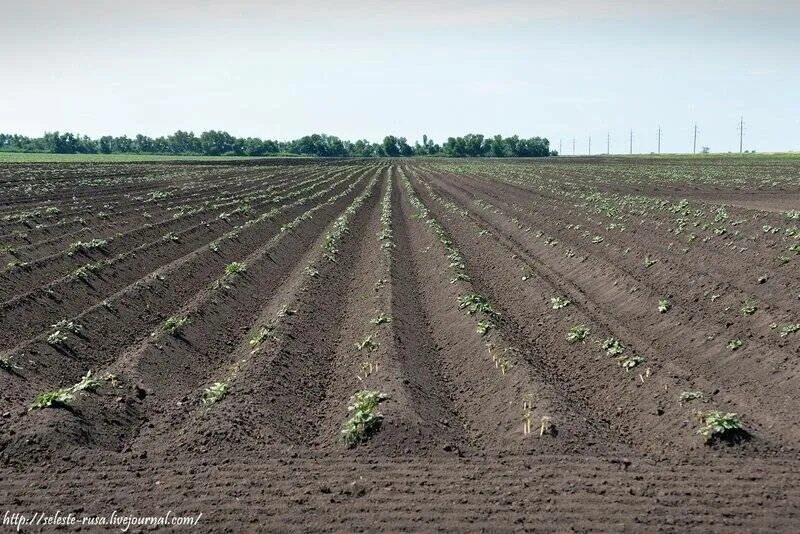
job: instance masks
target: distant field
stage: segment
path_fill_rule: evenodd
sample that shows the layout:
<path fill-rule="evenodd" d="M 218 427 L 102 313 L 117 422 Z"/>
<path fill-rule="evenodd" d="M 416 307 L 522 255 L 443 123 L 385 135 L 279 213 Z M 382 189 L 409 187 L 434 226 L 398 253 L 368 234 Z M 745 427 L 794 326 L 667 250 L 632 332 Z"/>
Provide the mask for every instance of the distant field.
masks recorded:
<path fill-rule="evenodd" d="M 25 163 L 58 162 L 63 163 L 76 162 L 122 162 L 196 161 L 220 161 L 266 159 L 263 157 L 235 156 L 187 156 L 165 155 L 117 154 L 62 154 L 40 153 L 0 152 L 0 163 Z M 291 155 L 283 154 L 279 157 L 286 157 Z"/>

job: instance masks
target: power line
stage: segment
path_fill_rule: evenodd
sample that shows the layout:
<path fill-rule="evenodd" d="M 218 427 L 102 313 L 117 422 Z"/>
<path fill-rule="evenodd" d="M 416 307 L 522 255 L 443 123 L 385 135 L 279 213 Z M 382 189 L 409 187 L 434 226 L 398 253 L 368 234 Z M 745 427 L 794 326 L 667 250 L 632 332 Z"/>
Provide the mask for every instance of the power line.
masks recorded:
<path fill-rule="evenodd" d="M 661 148 L 662 130 L 660 124 L 658 127 L 658 154 L 662 153 L 661 152 Z"/>
<path fill-rule="evenodd" d="M 743 135 L 744 127 L 743 116 L 740 116 L 740 121 L 738 127 L 739 134 L 740 140 L 740 144 L 739 151 L 741 155 L 743 152 Z"/>

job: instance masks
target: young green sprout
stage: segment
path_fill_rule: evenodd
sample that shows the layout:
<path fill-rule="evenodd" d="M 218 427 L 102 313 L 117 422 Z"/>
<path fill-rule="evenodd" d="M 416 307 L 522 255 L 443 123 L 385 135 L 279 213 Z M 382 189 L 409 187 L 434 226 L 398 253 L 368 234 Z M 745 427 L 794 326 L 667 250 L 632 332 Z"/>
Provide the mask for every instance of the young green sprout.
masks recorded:
<path fill-rule="evenodd" d="M 370 390 L 363 390 L 354 394 L 351 398 L 348 407 L 351 416 L 344 424 L 340 432 L 340 436 L 347 447 L 353 447 L 364 441 L 378 430 L 383 419 L 383 415 L 378 410 L 379 404 L 390 397 L 378 391 Z"/>
<path fill-rule="evenodd" d="M 701 424 L 697 432 L 705 437 L 706 442 L 710 442 L 715 438 L 719 438 L 723 439 L 737 432 L 743 430 L 743 426 L 740 418 L 736 413 L 727 413 L 719 411 L 699 412 L 698 414 Z"/>
<path fill-rule="evenodd" d="M 743 346 L 743 342 L 742 340 L 737 338 L 738 339 L 733 339 L 729 341 L 727 345 L 728 349 L 732 351 L 736 351 L 737 350 Z"/>
<path fill-rule="evenodd" d="M 162 324 L 162 330 L 172 336 L 176 337 L 180 337 L 185 326 L 191 323 L 190 317 L 180 316 L 171 316 Z"/>
<path fill-rule="evenodd" d="M 478 312 L 482 312 L 491 317 L 499 317 L 500 315 L 492 306 L 489 301 L 485 296 L 475 293 L 467 293 L 459 297 L 459 309 L 467 309 L 468 315 L 473 315 Z"/>
<path fill-rule="evenodd" d="M 103 385 L 103 380 L 97 378 L 93 376 L 91 371 L 87 371 L 86 375 L 83 376 L 79 382 L 72 387 L 75 392 L 84 391 L 88 391 L 93 392 Z"/>
<path fill-rule="evenodd" d="M 10 356 L 0 357 L 0 370 L 13 373 L 14 371 L 22 369 L 12 361 Z"/>
<path fill-rule="evenodd" d="M 78 252 L 83 252 L 96 249 L 101 249 L 107 245 L 107 240 L 95 238 L 87 242 L 79 241 L 75 242 L 71 244 L 68 251 L 68 255 L 71 256 Z"/>
<path fill-rule="evenodd" d="M 75 270 L 72 274 L 73 278 L 81 279 L 86 283 L 89 279 L 91 274 L 96 273 L 102 270 L 107 263 L 101 262 L 90 262 L 79 268 Z"/>
<path fill-rule="evenodd" d="M 561 296 L 551 297 L 550 302 L 553 309 L 561 309 L 566 307 L 570 305 L 571 301 Z"/>
<path fill-rule="evenodd" d="M 33 403 L 30 409 L 40 409 L 57 406 L 67 406 L 74 398 L 74 394 L 71 388 L 62 388 L 57 390 L 42 393 L 35 398 Z"/>
<path fill-rule="evenodd" d="M 202 402 L 206 405 L 210 405 L 215 403 L 224 398 L 229 393 L 229 384 L 225 382 L 215 382 L 204 390 Z"/>
<path fill-rule="evenodd" d="M 610 337 L 603 341 L 601 344 L 602 349 L 605 350 L 607 355 L 614 357 L 621 355 L 625 351 L 624 347 L 618 339 L 614 337 Z"/>
<path fill-rule="evenodd" d="M 680 403 L 689 402 L 693 400 L 699 399 L 703 397 L 703 393 L 700 391 L 685 391 L 680 394 L 678 398 Z"/>
<path fill-rule="evenodd" d="M 284 317 L 296 315 L 298 310 L 289 308 L 287 304 L 281 307 L 281 309 L 277 312 L 277 316 L 282 318 Z"/>
<path fill-rule="evenodd" d="M 65 406 L 74 400 L 77 393 L 84 391 L 94 392 L 103 385 L 103 381 L 92 376 L 92 372 L 88 371 L 79 382 L 73 385 L 56 390 L 45 392 L 37 396 L 32 404 L 31 409 L 41 409 L 49 407 Z"/>
<path fill-rule="evenodd" d="M 566 340 L 570 343 L 575 343 L 579 341 L 584 341 L 590 333 L 590 329 L 583 324 L 572 326 L 566 336 Z"/>
<path fill-rule="evenodd" d="M 666 299 L 661 299 L 658 303 L 658 309 L 659 313 L 667 313 L 672 307 L 671 303 Z"/>
<path fill-rule="evenodd" d="M 800 323 L 793 324 L 788 324 L 780 328 L 780 337 L 786 337 L 790 334 L 795 333 L 800 331 Z"/>
<path fill-rule="evenodd" d="M 618 356 L 617 361 L 621 367 L 628 371 L 646 361 L 643 358 L 637 355 L 629 355 L 625 356 Z"/>
<path fill-rule="evenodd" d="M 476 331 L 479 335 L 483 336 L 487 334 L 492 327 L 491 323 L 487 321 L 481 321 L 477 323 Z"/>
<path fill-rule="evenodd" d="M 65 344 L 68 338 L 65 332 L 60 330 L 56 330 L 56 331 L 50 334 L 47 339 L 47 343 L 53 346 L 60 346 Z"/>
<path fill-rule="evenodd" d="M 379 313 L 377 316 L 370 321 L 372 324 L 377 325 L 386 324 L 391 322 L 392 318 L 388 315 L 384 313 Z"/>
<path fill-rule="evenodd" d="M 743 315 L 749 316 L 754 314 L 758 309 L 755 301 L 749 300 L 743 302 L 740 311 Z"/>
<path fill-rule="evenodd" d="M 356 343 L 356 347 L 358 351 L 366 350 L 367 352 L 371 352 L 377 349 L 379 345 L 372 340 L 372 335 L 370 335 L 360 342 Z"/>
<path fill-rule="evenodd" d="M 272 339 L 276 339 L 275 332 L 275 328 L 273 324 L 269 324 L 260 327 L 249 339 L 249 343 L 251 347 L 255 347 L 261 344 L 266 338 Z"/>
<path fill-rule="evenodd" d="M 236 275 L 242 273 L 246 271 L 246 265 L 241 262 L 232 262 L 226 266 L 224 271 L 227 276 L 231 276 Z"/>
<path fill-rule="evenodd" d="M 82 335 L 84 331 L 83 326 L 76 322 L 71 320 L 63 319 L 55 324 L 51 325 L 51 328 L 58 330 L 71 332 L 77 335 Z"/>

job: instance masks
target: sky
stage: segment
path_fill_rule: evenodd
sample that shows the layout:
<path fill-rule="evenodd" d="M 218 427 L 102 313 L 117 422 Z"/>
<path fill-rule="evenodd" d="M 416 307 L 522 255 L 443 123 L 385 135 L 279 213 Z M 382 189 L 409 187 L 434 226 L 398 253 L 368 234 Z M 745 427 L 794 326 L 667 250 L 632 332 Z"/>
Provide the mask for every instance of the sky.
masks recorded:
<path fill-rule="evenodd" d="M 0 0 L 0 131 L 38 136 L 47 131 L 70 131 L 90 135 L 166 135 L 178 130 L 225 130 L 235 135 L 285 140 L 316 132 L 352 139 L 380 140 L 388 133 L 418 141 L 425 134 L 439 142 L 451 136 L 475 133 L 548 137 L 556 150 L 562 142 L 562 154 L 584 153 L 591 135 L 593 153 L 606 152 L 609 133 L 612 153 L 628 153 L 631 129 L 635 154 L 657 151 L 657 128 L 662 126 L 662 152 L 691 152 L 693 124 L 698 126 L 697 146 L 720 152 L 738 150 L 738 121 L 744 116 L 744 150 L 770 151 L 800 150 L 800 0 L 577 1 L 371 1 L 142 0 L 125 2 L 109 0 Z"/>

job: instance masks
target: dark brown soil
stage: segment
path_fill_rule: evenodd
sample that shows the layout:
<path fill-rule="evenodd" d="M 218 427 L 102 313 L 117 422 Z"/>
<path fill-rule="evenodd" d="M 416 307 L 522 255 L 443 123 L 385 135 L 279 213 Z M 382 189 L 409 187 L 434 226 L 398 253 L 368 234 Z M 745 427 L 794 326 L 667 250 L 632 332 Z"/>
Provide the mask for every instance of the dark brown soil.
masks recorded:
<path fill-rule="evenodd" d="M 567 159 L 558 161 L 312 161 L 263 164 L 4 165 L 0 170 L 0 260 L 12 264 L 0 273 L 0 355 L 6 362 L 0 373 L 0 513 L 103 515 L 201 515 L 200 531 L 671 531 L 793 531 L 800 519 L 799 379 L 800 332 L 780 332 L 800 320 L 800 256 L 792 255 L 797 223 L 786 214 L 800 198 L 797 164 L 766 159 L 734 165 L 678 160 Z M 355 447 L 345 448 L 340 435 L 351 395 L 363 388 L 385 392 L 380 428 Z M 707 441 L 700 435 L 697 411 L 737 412 L 745 430 Z M 97 390 L 78 393 L 64 405 L 31 410 L 36 395 L 75 384 L 90 370 L 104 382 Z M 627 371 L 599 346 L 612 336 L 641 359 Z M 469 313 L 458 301 L 471 293 L 483 295 L 497 314 Z M 62 318 L 83 326 L 56 344 L 49 338 Z M 203 402 L 205 390 L 218 381 L 228 385 L 227 395 L 211 405 Z M 191 319 L 174 337 L 161 328 L 171 315 Z M 577 323 L 590 328 L 586 341 L 570 344 L 565 335 Z M 73 242 L 107 239 L 104 247 L 70 253 Z M 91 262 L 104 262 L 102 268 L 81 278 L 74 271 Z M 232 261 L 246 264 L 244 273 L 225 275 Z M 553 296 L 572 301 L 564 309 L 552 309 Z M 757 305 L 750 316 L 739 311 L 745 301 Z M 667 314 L 656 310 L 660 299 L 671 301 Z M 701 398 L 679 400 L 684 392 L 702 392 Z M 532 433 L 523 434 L 523 420 L 532 421 Z"/>

